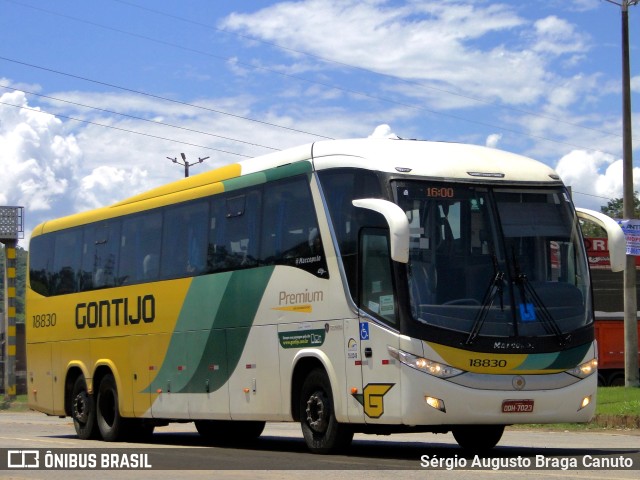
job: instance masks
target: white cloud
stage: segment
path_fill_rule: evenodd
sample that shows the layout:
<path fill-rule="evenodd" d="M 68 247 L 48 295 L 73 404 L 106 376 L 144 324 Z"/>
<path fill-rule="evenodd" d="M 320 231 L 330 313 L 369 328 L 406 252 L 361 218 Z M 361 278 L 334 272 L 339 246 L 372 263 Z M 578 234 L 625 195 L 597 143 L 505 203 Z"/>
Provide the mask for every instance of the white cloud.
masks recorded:
<path fill-rule="evenodd" d="M 150 187 L 146 181 L 147 172 L 134 161 L 139 155 L 132 144 L 121 132 L 116 136 L 113 131 L 108 131 L 111 136 L 103 144 L 97 132 L 104 135 L 106 129 L 94 126 L 83 128 L 76 122 L 64 122 L 54 115 L 42 112 L 41 108 L 30 104 L 24 92 L 18 90 L 0 95 L 0 170 L 2 174 L 2 188 L 0 192 L 0 205 L 13 205 L 25 207 L 25 238 L 29 236 L 33 228 L 42 221 L 109 204 Z M 112 151 L 112 157 L 95 154 L 101 151 Z M 75 127 L 76 134 L 68 133 Z M 122 166 L 105 166 L 120 163 Z"/>
<path fill-rule="evenodd" d="M 502 138 L 502 134 L 490 134 L 486 139 L 485 145 L 488 147 L 493 148 L 497 148 L 499 143 Z"/>
<path fill-rule="evenodd" d="M 549 53 L 555 55 L 560 55 L 568 53 L 581 53 L 587 50 L 587 36 L 577 32 L 574 25 L 554 15 L 539 20 L 534 23 L 535 37 L 535 42 L 533 49 L 538 52 Z"/>
<path fill-rule="evenodd" d="M 338 62 L 440 87 L 453 85 L 459 87 L 460 93 L 498 99 L 513 104 L 531 103 L 544 93 L 545 68 L 544 61 L 533 49 L 524 48 L 520 45 L 501 44 L 485 38 L 511 30 L 528 27 L 528 22 L 516 14 L 512 6 L 504 4 L 463 4 L 451 2 L 411 2 L 400 6 L 381 0 L 307 0 L 299 2 L 281 2 L 253 13 L 229 15 L 221 27 Z M 421 88 L 412 86 L 414 95 L 433 95 L 443 102 L 447 99 L 437 92 L 420 92 Z"/>
<path fill-rule="evenodd" d="M 378 138 L 397 139 L 399 138 L 392 130 L 388 124 L 382 124 L 377 126 L 368 138 Z"/>
<path fill-rule="evenodd" d="M 74 182 L 74 175 L 82 155 L 74 136 L 64 133 L 63 123 L 52 115 L 40 113 L 39 109 L 29 110 L 27 99 L 22 91 L 14 91 L 0 96 L 0 101 L 6 104 L 0 105 L 0 169 L 3 173 L 3 187 L 0 199 L 1 203 L 23 206 L 30 212 L 39 212 L 52 209 L 53 205 L 63 197 L 70 184 Z"/>
<path fill-rule="evenodd" d="M 113 202 L 113 191 L 120 192 L 130 189 L 137 190 L 143 188 L 148 172 L 137 167 L 134 167 L 130 170 L 116 168 L 111 166 L 104 165 L 94 168 L 89 175 L 84 176 L 80 182 L 78 193 L 78 202 L 84 209 L 91 208 L 97 208 Z"/>
<path fill-rule="evenodd" d="M 580 12 L 586 11 L 595 9 L 602 4 L 602 0 L 573 0 L 570 2 L 566 2 L 566 0 L 561 0 L 555 5 L 559 8 L 563 8 Z"/>
<path fill-rule="evenodd" d="M 582 150 L 573 150 L 558 161 L 556 170 L 565 184 L 572 187 L 574 201 L 577 205 L 599 211 L 601 206 L 606 205 L 609 199 L 621 198 L 623 193 L 622 160 L 601 152 L 589 152 Z M 634 181 L 634 190 L 640 186 L 640 168 L 635 167 L 633 171 Z"/>

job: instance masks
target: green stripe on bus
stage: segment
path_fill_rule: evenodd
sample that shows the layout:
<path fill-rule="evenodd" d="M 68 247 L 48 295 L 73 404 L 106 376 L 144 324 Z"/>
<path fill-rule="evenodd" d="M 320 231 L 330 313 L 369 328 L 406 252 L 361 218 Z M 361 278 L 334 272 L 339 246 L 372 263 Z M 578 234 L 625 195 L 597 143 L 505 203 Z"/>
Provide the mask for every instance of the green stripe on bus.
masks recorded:
<path fill-rule="evenodd" d="M 552 369 L 570 369 L 575 367 L 585 360 L 585 356 L 592 345 L 592 343 L 588 343 L 568 350 L 560 352 L 555 361 L 547 368 Z"/>
<path fill-rule="evenodd" d="M 267 170 L 246 175 L 223 181 L 224 191 L 227 192 L 281 179 L 303 174 L 309 174 L 312 170 L 312 164 L 308 161 L 300 161 L 291 164 Z"/>
<path fill-rule="evenodd" d="M 516 370 L 564 370 L 576 367 L 584 358 L 591 344 L 589 343 L 565 351 L 540 354 L 529 354 L 525 361 Z"/>
<path fill-rule="evenodd" d="M 272 266 L 198 277 L 194 278 L 187 294 L 162 365 L 154 379 L 144 392 L 166 391 L 170 389 L 171 393 L 196 393 L 213 392 L 226 383 L 237 365 L 245 345 L 249 332 L 267 285 L 274 270 Z"/>
<path fill-rule="evenodd" d="M 280 167 L 269 169 L 264 172 L 267 178 L 267 181 L 272 181 L 293 176 L 311 173 L 312 169 L 312 165 L 310 161 L 301 161 Z"/>

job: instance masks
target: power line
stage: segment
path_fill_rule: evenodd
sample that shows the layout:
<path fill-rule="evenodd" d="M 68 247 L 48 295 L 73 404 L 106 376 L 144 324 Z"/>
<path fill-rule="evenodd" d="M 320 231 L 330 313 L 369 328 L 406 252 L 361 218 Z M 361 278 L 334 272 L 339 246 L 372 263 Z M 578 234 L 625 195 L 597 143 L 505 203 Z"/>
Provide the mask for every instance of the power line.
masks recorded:
<path fill-rule="evenodd" d="M 250 69 L 264 71 L 276 75 L 326 87 L 332 89 L 359 96 L 389 103 L 454 119 L 499 130 L 521 136 L 582 149 L 613 155 L 611 152 L 566 142 L 528 133 L 498 125 L 469 119 L 464 117 L 381 97 L 363 92 L 305 78 L 264 67 L 236 61 L 236 64 Z M 9 2 L 59 17 L 86 24 L 152 42 L 226 61 L 232 60 L 229 58 L 201 50 L 154 38 L 71 16 L 26 4 L 13 0 L 4 0 Z M 572 124 L 550 117 L 545 117 L 539 114 L 527 113 L 565 123 Z M 298 132 L 329 139 L 332 138 L 308 132 Z M 608 132 L 604 132 L 594 129 L 590 129 L 608 135 L 614 135 Z M 388 77 L 407 82 L 411 81 L 401 79 L 388 75 Z M 362 68 L 344 64 L 353 68 L 370 71 Z M 141 93 L 156 98 L 164 98 L 150 94 Z M 576 127 L 589 129 L 589 127 L 583 127 L 579 125 L 573 125 Z M 120 87 L 112 86 L 128 91 L 132 90 Z M 516 111 L 519 109 L 503 106 L 501 108 L 511 108 Z M 0 59 L 12 61 L 1 56 Z M 53 71 L 44 67 L 42 70 Z M 83 79 L 84 78 L 70 75 L 72 77 Z M 106 84 L 98 81 L 93 82 L 100 84 Z M 430 89 L 430 86 L 419 84 Z M 444 91 L 453 95 L 453 92 Z M 287 127 L 277 126 L 283 129 Z M 26 63 L 15 61 L 19 63 Z"/>
<path fill-rule="evenodd" d="M 488 100 L 438 87 L 414 80 L 407 79 L 390 74 L 380 72 L 367 68 L 328 58 L 323 56 L 292 48 L 273 42 L 266 41 L 259 38 L 212 26 L 208 24 L 140 5 L 135 4 L 125 0 L 111 0 L 141 10 L 146 11 L 218 32 L 234 36 L 296 54 L 302 55 L 328 63 L 392 79 L 410 85 L 418 86 L 423 88 L 469 100 L 498 108 L 512 111 L 529 116 L 550 120 L 570 126 L 614 137 L 623 137 L 618 133 L 605 131 L 567 121 L 551 115 L 546 115 Z"/>
<path fill-rule="evenodd" d="M 6 102 L 0 101 L 0 104 L 9 106 L 42 114 L 50 115 L 54 117 L 62 118 L 92 125 L 111 129 L 148 137 L 176 143 L 205 149 L 247 158 L 251 158 L 252 156 L 206 146 L 160 136 L 109 125 L 77 118 L 65 115 L 55 114 L 39 109 L 21 105 L 17 105 Z"/>
<path fill-rule="evenodd" d="M 248 158 L 252 156 L 215 148 L 191 143 L 169 138 L 136 131 L 119 127 L 108 125 L 64 115 L 58 113 L 54 114 L 41 109 L 23 106 L 0 101 L 0 104 L 44 114 L 92 125 L 116 130 L 163 140 L 185 145 L 197 147 L 243 157 Z M 58 101 L 64 102 L 126 117 L 172 127 L 203 134 L 219 137 L 218 135 L 211 134 L 187 128 L 150 120 L 130 115 L 78 103 L 49 96 L 21 90 L 26 93 Z M 580 192 L 574 190 L 573 193 L 612 201 L 612 197 L 608 197 Z M 220 137 L 222 138 L 274 150 L 278 149 L 227 137 Z M 7 89 L 12 88 L 1 84 L 0 87 Z"/>
<path fill-rule="evenodd" d="M 613 200 L 613 197 L 609 197 L 598 195 L 580 192 L 578 192 L 574 190 L 572 190 L 572 194 L 579 194 L 581 195 L 593 197 L 608 200 Z"/>
<path fill-rule="evenodd" d="M 485 122 L 473 120 L 457 115 L 437 111 L 414 105 L 380 97 L 353 90 L 340 87 L 336 87 L 320 82 L 313 82 L 327 87 L 362 96 L 391 103 L 408 108 L 450 118 L 499 130 L 521 136 L 586 150 L 611 155 L 615 154 L 603 150 L 553 139 L 520 131 L 502 126 Z M 52 69 L 6 57 L 0 56 L 0 60 L 6 61 L 77 79 L 146 96 L 152 98 L 222 114 L 254 122 L 314 136 L 326 139 L 334 139 L 330 137 L 300 130 L 221 111 L 199 105 L 168 98 L 129 88 Z M 279 72 L 274 72 L 283 75 L 290 76 Z"/>
<path fill-rule="evenodd" d="M 220 135 L 194 129 L 171 124 L 164 122 L 149 119 L 119 112 L 98 107 L 75 102 L 68 100 L 20 89 L 23 93 L 69 104 L 91 109 L 128 118 L 151 123 L 157 125 L 164 126 L 223 139 L 231 141 L 259 147 L 275 151 L 279 151 L 279 148 L 272 147 Z M 0 83 L 0 88 L 11 90 L 13 87 L 1 84 Z"/>
<path fill-rule="evenodd" d="M 206 149 L 243 157 L 248 158 L 252 158 L 251 156 L 223 150 L 168 138 L 145 133 L 119 127 L 112 126 L 64 115 L 58 114 L 53 114 L 40 109 L 12 104 L 0 101 L 1 104 L 31 111 L 38 113 L 49 115 L 88 124 L 117 130 L 172 142 Z M 609 197 L 581 192 L 575 191 L 574 189 L 573 194 L 578 194 L 612 201 L 613 197 Z M 1 84 L 0 87 L 7 88 Z M 201 159 L 201 161 L 207 159 L 205 158 Z M 46 97 L 54 99 L 53 97 Z M 166 157 L 172 160 L 172 158 Z"/>
<path fill-rule="evenodd" d="M 198 109 L 210 112 L 228 116 L 269 126 L 326 139 L 332 139 L 334 138 L 322 135 L 264 121 L 231 113 L 196 104 L 194 104 L 156 95 L 146 92 L 125 87 L 114 84 L 72 74 L 6 57 L 0 56 L 0 60 L 6 61 L 64 76 L 124 91 L 148 97 Z"/>
<path fill-rule="evenodd" d="M 125 4 L 190 23 L 214 30 L 234 35 L 281 49 L 315 58 L 327 63 L 331 63 L 393 79 L 407 84 L 414 85 L 492 106 L 513 111 L 527 115 L 550 120 L 578 128 L 596 132 L 604 135 L 620 137 L 621 135 L 612 132 L 608 132 L 566 121 L 559 118 L 509 106 L 429 85 L 388 74 L 377 72 L 372 70 L 283 46 L 276 43 L 264 41 L 256 38 L 231 32 L 160 11 L 135 5 L 121 0 L 114 0 Z M 457 116 L 377 96 L 354 90 L 285 73 L 272 69 L 243 62 L 236 61 L 237 65 L 256 70 L 261 70 L 270 73 L 318 85 L 337 90 L 407 107 L 426 111 L 433 114 L 446 116 L 456 119 L 499 129 L 508 132 L 557 143 L 564 143 L 544 137 L 538 137 L 496 125 L 470 120 L 464 117 Z M 4 0 L 19 5 L 78 22 L 130 36 L 226 61 L 232 60 L 230 58 L 210 53 L 205 51 L 128 31 L 30 5 L 24 4 L 15 0 Z M 576 146 L 571 144 L 565 144 L 569 146 Z M 601 150 L 589 148 L 595 151 Z"/>

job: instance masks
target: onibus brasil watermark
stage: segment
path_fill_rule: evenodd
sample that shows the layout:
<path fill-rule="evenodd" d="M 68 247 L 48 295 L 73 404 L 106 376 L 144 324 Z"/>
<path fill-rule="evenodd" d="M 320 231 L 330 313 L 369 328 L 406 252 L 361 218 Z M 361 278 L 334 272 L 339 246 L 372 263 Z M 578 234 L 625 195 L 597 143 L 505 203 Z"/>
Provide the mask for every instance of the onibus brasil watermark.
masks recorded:
<path fill-rule="evenodd" d="M 129 451 L 110 451 L 96 452 L 63 450 L 21 449 L 8 449 L 6 455 L 6 469 L 68 470 L 83 469 L 131 470 L 136 469 L 153 469 L 148 453 L 141 453 Z"/>

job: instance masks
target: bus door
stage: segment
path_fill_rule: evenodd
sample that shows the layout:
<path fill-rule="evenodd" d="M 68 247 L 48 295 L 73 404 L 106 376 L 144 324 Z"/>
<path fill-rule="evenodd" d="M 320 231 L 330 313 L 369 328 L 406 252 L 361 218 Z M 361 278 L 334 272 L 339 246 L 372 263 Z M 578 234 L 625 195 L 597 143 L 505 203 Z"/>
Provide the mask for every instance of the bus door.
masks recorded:
<path fill-rule="evenodd" d="M 366 423 L 401 423 L 401 406 L 400 367 L 390 353 L 389 348 L 399 349 L 399 336 L 397 332 L 396 297 L 393 283 L 392 268 L 389 245 L 388 229 L 363 229 L 360 239 L 360 262 L 359 303 L 361 315 L 358 327 L 362 362 L 362 390 L 356 398 L 363 407 Z"/>

